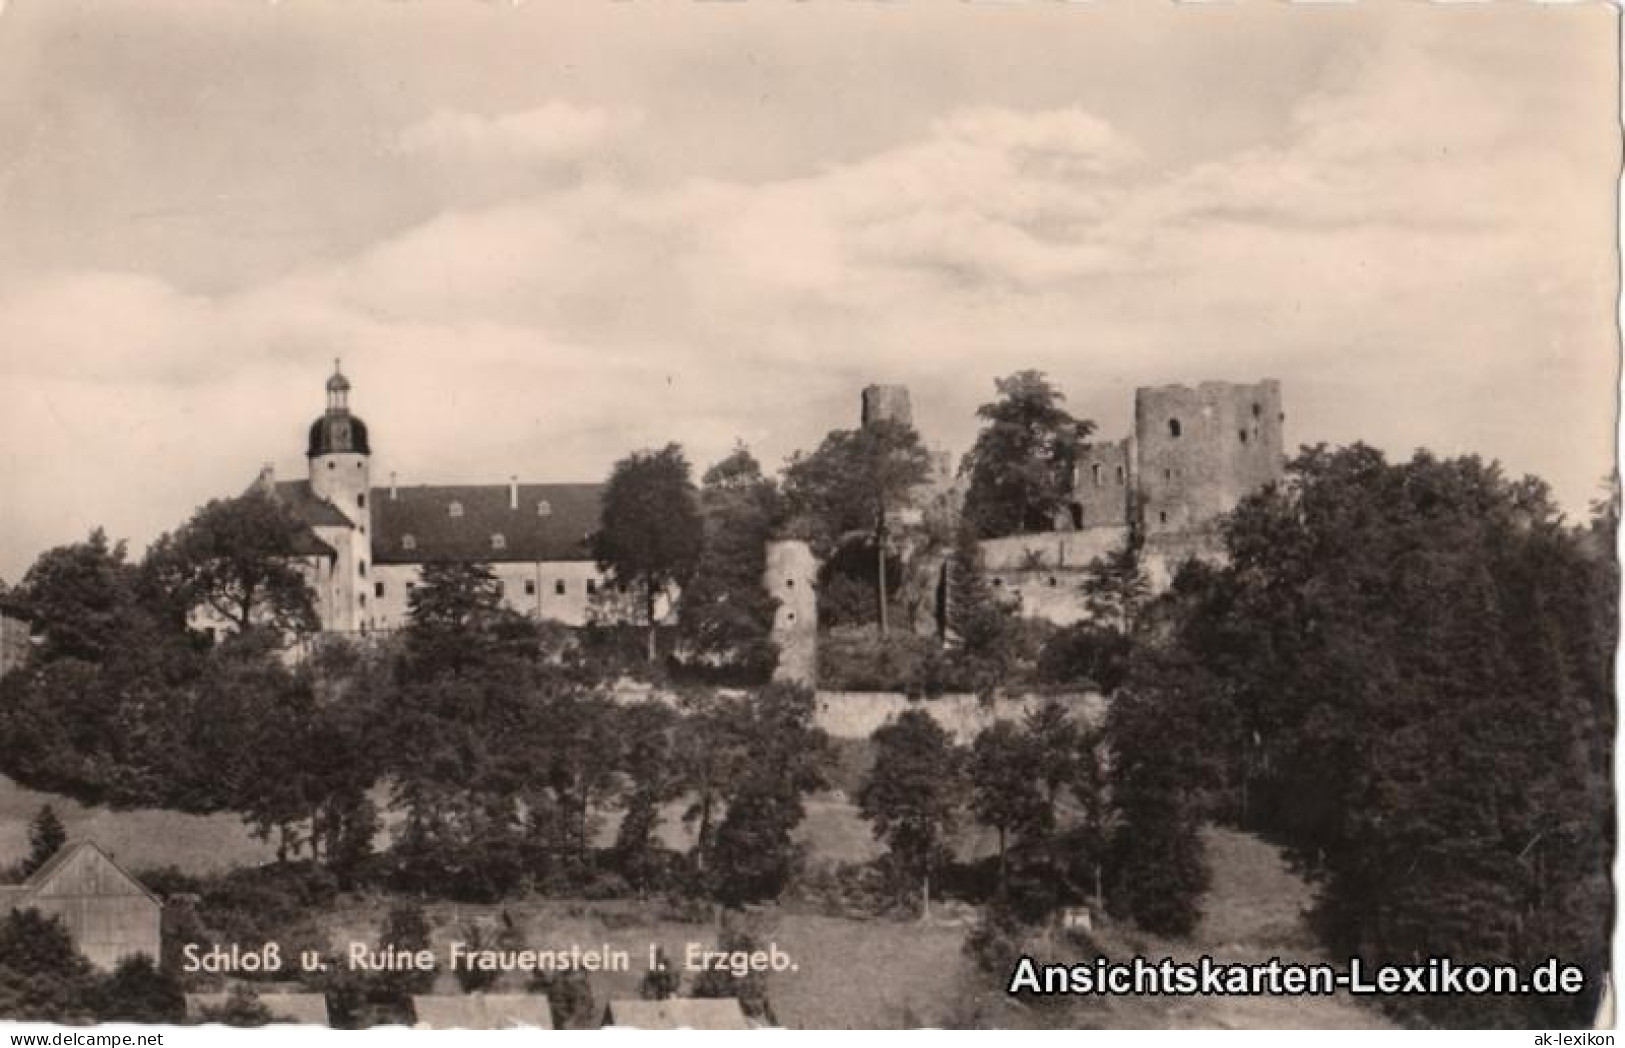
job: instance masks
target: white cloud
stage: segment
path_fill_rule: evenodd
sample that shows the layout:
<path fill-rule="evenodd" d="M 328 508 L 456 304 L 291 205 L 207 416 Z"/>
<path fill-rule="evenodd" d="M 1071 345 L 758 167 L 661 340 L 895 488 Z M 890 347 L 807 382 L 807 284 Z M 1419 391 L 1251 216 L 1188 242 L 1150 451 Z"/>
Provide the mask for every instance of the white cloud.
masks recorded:
<path fill-rule="evenodd" d="M 1274 142 L 1168 169 L 1102 118 L 1077 108 L 974 107 L 941 114 L 910 140 L 814 172 L 763 181 L 626 177 L 614 162 L 638 125 L 635 113 L 557 103 L 497 118 L 444 110 L 406 129 L 395 144 L 404 170 L 443 176 L 440 213 L 337 262 L 319 262 L 235 295 L 189 296 L 153 278 L 90 271 L 37 278 L 0 294 L 0 376 L 48 393 L 0 422 L 7 485 L 28 506 L 8 520 L 7 571 L 66 534 L 58 488 L 152 491 L 154 497 L 95 503 L 114 532 L 145 538 L 269 456 L 293 463 L 329 357 L 344 355 L 385 468 L 411 479 L 594 478 L 626 449 L 679 439 L 702 464 L 743 435 L 769 463 L 851 419 L 858 385 L 874 379 L 914 385 L 917 417 L 932 438 L 962 449 L 994 376 L 1029 365 L 1048 369 L 1109 435 L 1126 421 L 1131 386 L 1169 380 L 1283 378 L 1292 436 L 1482 451 L 1549 475 L 1576 506 L 1608 463 L 1611 238 L 1590 226 L 1610 205 L 1607 149 L 1573 147 L 1582 135 L 1542 130 L 1544 100 L 1429 41 L 1400 41 L 1364 53 L 1304 98 Z M 1516 401 L 1521 411 L 1486 417 L 1485 405 Z M 49 456 L 20 452 L 42 440 Z"/>
<path fill-rule="evenodd" d="M 394 145 L 401 154 L 474 167 L 509 164 L 542 165 L 575 162 L 602 150 L 620 138 L 636 130 L 642 118 L 636 112 L 577 106 L 554 100 L 538 108 L 492 116 L 441 109 L 421 121 L 402 129 Z"/>

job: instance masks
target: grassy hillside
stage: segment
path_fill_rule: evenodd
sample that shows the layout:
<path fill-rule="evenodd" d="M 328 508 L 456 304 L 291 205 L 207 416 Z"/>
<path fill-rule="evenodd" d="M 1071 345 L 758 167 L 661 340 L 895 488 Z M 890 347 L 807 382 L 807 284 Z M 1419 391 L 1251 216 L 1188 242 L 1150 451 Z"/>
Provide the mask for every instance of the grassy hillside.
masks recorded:
<path fill-rule="evenodd" d="M 89 808 L 62 797 L 30 791 L 0 774 L 0 864 L 9 865 L 28 853 L 28 824 L 42 805 L 50 803 L 65 825 L 71 839 L 91 839 L 113 855 L 119 863 L 131 869 L 171 865 L 195 874 L 266 862 L 274 856 L 274 849 L 253 838 L 242 820 L 235 815 L 194 816 L 153 809 L 115 811 L 105 808 Z"/>

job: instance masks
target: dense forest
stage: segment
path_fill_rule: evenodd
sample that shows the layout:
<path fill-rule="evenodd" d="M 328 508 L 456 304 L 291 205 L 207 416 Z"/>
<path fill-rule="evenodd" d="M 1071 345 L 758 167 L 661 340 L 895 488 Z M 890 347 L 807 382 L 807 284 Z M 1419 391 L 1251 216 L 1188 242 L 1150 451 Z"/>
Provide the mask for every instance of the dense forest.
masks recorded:
<path fill-rule="evenodd" d="M 1402 1018 L 1422 1024 L 1575 1026 L 1589 1020 L 1606 968 L 1611 924 L 1613 663 L 1617 616 L 1616 507 L 1607 501 L 1581 526 L 1564 521 L 1544 486 L 1471 458 L 1394 462 L 1361 445 L 1303 450 L 1280 483 L 1245 500 L 1223 524 L 1225 564 L 1187 563 L 1166 593 L 1151 595 L 1132 544 L 1093 565 L 1086 587 L 1094 621 L 1040 635 L 981 581 L 973 536 L 958 539 L 949 558 L 957 598 L 941 659 L 987 696 L 1016 680 L 1101 690 L 1111 699 L 1103 722 L 1052 704 L 958 746 L 920 706 L 875 734 L 853 799 L 885 851 L 871 863 L 812 874 L 795 834 L 808 796 L 834 785 L 839 749 L 815 725 L 810 691 L 769 683 L 771 602 L 741 597 L 761 574 L 734 528 L 760 536 L 784 518 L 778 493 L 743 451 L 692 485 L 675 447 L 621 470 L 690 493 L 692 538 L 661 565 L 630 527 L 615 538 L 650 593 L 679 581 L 706 598 L 686 643 L 746 686 L 731 690 L 672 673 L 652 631 L 538 625 L 504 608 L 492 574 L 480 565 L 429 565 L 412 598 L 410 625 L 382 644 L 318 644 L 310 658 L 290 663 L 265 624 L 305 622 L 310 598 L 277 567 L 278 509 L 250 500 L 212 505 L 136 563 L 102 535 L 44 553 L 12 596 L 32 610 L 40 635 L 33 663 L 0 682 L 0 770 L 26 785 L 92 803 L 238 813 L 276 847 L 285 870 L 318 872 L 325 892 L 363 887 L 483 902 L 527 892 L 598 897 L 664 895 L 732 908 L 794 896 L 836 898 L 842 913 L 910 915 L 943 895 L 985 906 L 989 926 L 1018 936 L 1068 905 L 1093 902 L 1157 935 L 1188 934 L 1200 916 L 1207 876 L 1199 829 L 1230 824 L 1277 841 L 1318 891 L 1313 921 L 1330 955 L 1409 963 L 1432 957 L 1531 965 L 1552 956 L 1587 967 L 1592 983 L 1580 997 L 1406 999 Z M 791 475 L 790 502 L 863 517 L 833 490 L 842 472 L 802 460 Z M 183 608 L 215 597 L 248 627 L 215 645 L 189 630 Z M 997 854 L 973 861 L 953 851 L 954 833 L 970 824 L 994 831 Z M 624 702 L 613 691 L 628 676 L 659 680 L 666 697 Z M 689 826 L 694 846 L 680 852 L 661 842 L 660 821 L 676 816 Z M 269 537 L 247 551 L 210 542 L 246 529 Z M 311 882 L 289 873 L 297 889 L 254 887 L 255 900 L 309 892 Z M 828 454 L 856 460 L 886 452 L 845 441 Z M 883 643 L 918 647 L 906 633 Z"/>

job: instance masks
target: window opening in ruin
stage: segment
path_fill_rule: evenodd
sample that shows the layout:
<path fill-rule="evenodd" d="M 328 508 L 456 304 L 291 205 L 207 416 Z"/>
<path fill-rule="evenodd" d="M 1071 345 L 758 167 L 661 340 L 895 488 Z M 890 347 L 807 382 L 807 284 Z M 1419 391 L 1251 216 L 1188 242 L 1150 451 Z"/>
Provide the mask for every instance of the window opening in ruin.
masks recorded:
<path fill-rule="evenodd" d="M 1119 485 L 1124 484 L 1126 480 L 1126 472 L 1124 466 L 1117 466 L 1115 471 L 1116 475 L 1116 479 Z"/>
<path fill-rule="evenodd" d="M 1103 468 L 1101 464 L 1096 463 L 1091 466 L 1094 485 L 1098 487 L 1103 485 Z"/>
<path fill-rule="evenodd" d="M 364 509 L 366 506 L 366 495 L 363 493 L 357 495 L 357 502 L 358 508 Z"/>
<path fill-rule="evenodd" d="M 494 550 L 502 550 L 506 549 L 506 543 L 505 536 L 501 533 L 496 533 L 491 536 L 491 545 Z"/>
<path fill-rule="evenodd" d="M 1243 429 L 1238 431 L 1239 438 L 1241 443 L 1244 444 L 1248 443 L 1249 435 L 1247 429 Z"/>
<path fill-rule="evenodd" d="M 1180 438 L 1182 431 L 1182 427 L 1179 419 L 1170 419 L 1168 423 L 1169 433 L 1172 438 Z"/>
<path fill-rule="evenodd" d="M 411 534 L 405 534 L 402 539 L 402 547 L 406 550 L 416 550 L 416 545 L 415 536 Z"/>
<path fill-rule="evenodd" d="M 1165 524 L 1167 523 L 1167 515 L 1166 511 L 1159 511 L 1159 522 Z"/>
<path fill-rule="evenodd" d="M 463 505 L 458 501 L 454 501 L 449 504 L 448 511 L 450 517 L 459 518 L 463 516 Z"/>
<path fill-rule="evenodd" d="M 537 503 L 537 515 L 543 517 L 550 516 L 552 511 L 550 502 L 546 500 L 542 500 Z"/>

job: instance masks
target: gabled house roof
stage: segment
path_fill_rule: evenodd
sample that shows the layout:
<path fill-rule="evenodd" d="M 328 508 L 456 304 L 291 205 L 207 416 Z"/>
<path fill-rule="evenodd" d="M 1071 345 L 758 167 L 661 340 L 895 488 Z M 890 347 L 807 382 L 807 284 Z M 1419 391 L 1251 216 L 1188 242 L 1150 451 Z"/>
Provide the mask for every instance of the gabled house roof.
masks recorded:
<path fill-rule="evenodd" d="M 378 564 L 444 562 L 547 562 L 592 560 L 590 537 L 599 528 L 602 484 L 519 484 L 516 490 L 508 484 L 374 488 L 370 497 L 374 528 L 373 557 Z"/>
<path fill-rule="evenodd" d="M 613 1000 L 606 1006 L 604 1025 L 645 1029 L 745 1030 L 751 1027 L 737 998 L 673 998 L 664 1000 Z"/>
<path fill-rule="evenodd" d="M 0 903 L 14 908 L 28 905 L 29 899 L 38 894 L 51 883 L 72 860 L 83 852 L 92 852 L 140 893 L 156 904 L 162 905 L 162 901 L 116 862 L 111 856 L 92 841 L 82 840 L 65 844 L 21 884 L 0 888 Z"/>

